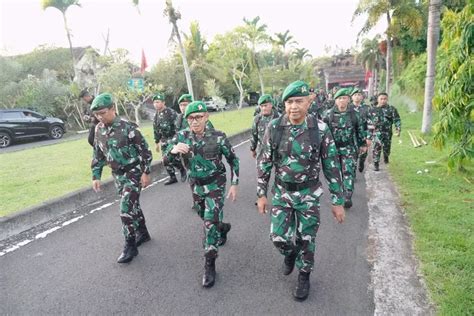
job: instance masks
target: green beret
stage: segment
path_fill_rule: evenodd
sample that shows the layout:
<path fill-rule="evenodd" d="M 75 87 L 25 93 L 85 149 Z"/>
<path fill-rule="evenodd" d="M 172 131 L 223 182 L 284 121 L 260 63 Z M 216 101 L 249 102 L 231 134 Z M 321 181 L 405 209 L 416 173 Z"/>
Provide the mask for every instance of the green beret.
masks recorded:
<path fill-rule="evenodd" d="M 362 93 L 358 88 L 354 88 L 351 92 L 350 96 L 351 95 L 352 96 L 357 93 Z"/>
<path fill-rule="evenodd" d="M 193 102 L 193 98 L 192 98 L 191 94 L 183 94 L 183 96 L 182 94 L 178 100 L 178 104 L 182 102 Z"/>
<path fill-rule="evenodd" d="M 259 105 L 270 102 L 271 103 L 273 104 L 273 100 L 270 94 L 265 94 L 261 96 L 258 100 L 258 105 Z"/>
<path fill-rule="evenodd" d="M 113 106 L 112 94 L 108 93 L 103 93 L 94 98 L 94 99 L 91 105 L 90 110 L 93 111 L 97 111 L 104 108 L 109 108 Z"/>
<path fill-rule="evenodd" d="M 207 107 L 205 103 L 201 101 L 194 101 L 187 105 L 185 113 L 185 118 L 187 118 L 190 114 L 194 113 L 203 112 L 207 112 Z"/>
<path fill-rule="evenodd" d="M 165 101 L 165 97 L 164 94 L 160 93 L 156 93 L 153 97 L 153 101 L 158 100 Z"/>
<path fill-rule="evenodd" d="M 282 101 L 285 102 L 288 98 L 296 96 L 308 96 L 309 94 L 309 88 L 308 84 L 303 81 L 295 81 L 288 85 L 284 91 L 282 95 Z"/>
<path fill-rule="evenodd" d="M 350 96 L 351 94 L 351 88 L 343 88 L 339 89 L 336 93 L 335 92 L 334 99 L 336 99 L 341 96 Z"/>

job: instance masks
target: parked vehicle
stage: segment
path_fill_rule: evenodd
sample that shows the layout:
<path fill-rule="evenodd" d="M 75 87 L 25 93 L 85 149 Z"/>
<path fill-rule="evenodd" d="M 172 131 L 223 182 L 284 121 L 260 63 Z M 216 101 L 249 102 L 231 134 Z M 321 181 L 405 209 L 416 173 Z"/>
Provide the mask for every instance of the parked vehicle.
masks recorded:
<path fill-rule="evenodd" d="M 214 97 L 207 97 L 203 98 L 203 100 L 204 104 L 205 103 L 208 110 L 209 111 L 218 111 L 225 110 L 226 108 L 226 102 L 222 98 Z"/>
<path fill-rule="evenodd" d="M 62 137 L 65 132 L 65 126 L 63 121 L 59 118 L 49 117 L 43 115 L 37 112 L 25 109 L 0 109 L 0 148 L 7 147 L 17 140 L 27 138 L 48 137 L 52 139 L 58 139 Z"/>

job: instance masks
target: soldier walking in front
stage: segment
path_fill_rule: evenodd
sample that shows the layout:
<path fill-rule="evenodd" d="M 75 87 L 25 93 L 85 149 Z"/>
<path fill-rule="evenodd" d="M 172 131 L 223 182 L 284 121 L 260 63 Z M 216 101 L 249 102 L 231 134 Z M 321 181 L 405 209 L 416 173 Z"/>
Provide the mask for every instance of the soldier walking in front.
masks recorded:
<path fill-rule="evenodd" d="M 297 81 L 292 83 L 285 89 L 282 98 L 285 103 L 285 114 L 279 118 L 272 120 L 267 128 L 262 145 L 262 149 L 257 162 L 258 186 L 257 184 L 258 210 L 261 214 L 266 213 L 267 201 L 267 191 L 272 169 L 275 165 L 275 182 L 273 186 L 273 194 L 271 214 L 271 239 L 275 247 L 285 256 L 283 268 L 283 274 L 288 275 L 294 270 L 295 262 L 299 272 L 298 281 L 293 295 L 296 300 L 304 300 L 308 297 L 310 286 L 310 274 L 314 265 L 315 240 L 320 220 L 319 210 L 320 206 L 320 198 L 323 192 L 318 172 L 322 169 L 328 182 L 331 195 L 333 215 L 339 223 L 343 222 L 345 216 L 342 183 L 340 175 L 340 166 L 334 141 L 330 131 L 326 124 L 311 115 L 307 115 L 310 102 L 308 85 L 302 81 Z M 296 231 L 296 238 L 294 243 L 293 239 Z"/>
<path fill-rule="evenodd" d="M 215 262 L 218 255 L 218 248 L 226 242 L 231 225 L 223 222 L 223 212 L 226 182 L 226 170 L 221 156 L 226 158 L 231 170 L 231 185 L 227 197 L 234 201 L 237 195 L 237 190 L 239 171 L 239 161 L 229 141 L 224 133 L 206 126 L 209 117 L 206 105 L 201 101 L 194 101 L 186 107 L 185 117 L 190 125 L 189 129 L 185 129 L 178 132 L 171 142 L 166 152 L 166 157 L 169 161 L 182 160 L 189 172 L 189 178 L 194 204 L 197 212 L 203 221 L 204 236 L 203 241 L 205 264 L 205 270 L 202 281 L 202 286 L 207 288 L 213 286 L 215 281 Z"/>
<path fill-rule="evenodd" d="M 382 150 L 384 157 L 384 163 L 388 165 L 391 149 L 392 129 L 392 125 L 395 125 L 395 135 L 399 138 L 401 130 L 401 120 L 398 112 L 396 108 L 388 104 L 388 94 L 383 92 L 377 96 L 377 105 L 369 109 L 367 122 L 368 126 L 369 134 L 374 144 L 373 151 L 374 170 L 379 172 L 379 164 Z"/>
<path fill-rule="evenodd" d="M 328 126 L 333 136 L 340 160 L 342 176 L 344 187 L 344 207 L 347 209 L 352 207 L 352 196 L 354 188 L 354 179 L 355 179 L 357 156 L 358 152 L 363 153 L 367 152 L 366 135 L 359 114 L 351 107 L 349 106 L 351 88 L 342 88 L 337 91 L 335 95 L 335 106 L 326 112 L 323 119 Z"/>
<path fill-rule="evenodd" d="M 122 263 L 130 262 L 138 253 L 137 247 L 151 239 L 145 224 L 145 218 L 141 209 L 139 200 L 141 189 L 147 187 L 150 183 L 150 170 L 152 155 L 147 143 L 136 124 L 124 120 L 117 116 L 115 110 L 115 105 L 110 94 L 104 93 L 95 98 L 90 108 L 99 121 L 95 131 L 93 157 L 91 165 L 92 171 L 92 183 L 94 191 L 98 192 L 101 188 L 101 179 L 103 167 L 108 164 L 111 168 L 117 190 L 121 197 L 120 204 L 120 214 L 125 242 L 125 247 L 117 262 Z"/>
<path fill-rule="evenodd" d="M 156 112 L 153 120 L 154 138 L 157 153 L 161 151 L 164 157 L 164 152 L 168 145 L 168 142 L 173 138 L 176 133 L 176 127 L 177 113 L 172 109 L 167 107 L 165 103 L 165 96 L 158 92 L 153 98 L 153 102 Z M 186 171 L 179 160 L 170 163 L 164 160 L 163 161 L 166 170 L 169 175 L 169 179 L 163 185 L 168 185 L 178 182 L 175 173 L 175 168 L 179 169 L 182 182 L 186 181 Z"/>

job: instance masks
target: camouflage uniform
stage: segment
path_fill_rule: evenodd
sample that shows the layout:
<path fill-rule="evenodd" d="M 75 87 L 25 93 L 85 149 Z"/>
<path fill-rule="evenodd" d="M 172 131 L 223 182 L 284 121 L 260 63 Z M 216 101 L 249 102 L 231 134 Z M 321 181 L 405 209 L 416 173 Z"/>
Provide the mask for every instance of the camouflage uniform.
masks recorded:
<path fill-rule="evenodd" d="M 349 106 L 352 108 L 357 112 L 358 112 L 360 117 L 362 126 L 364 131 L 364 137 L 369 140 L 369 137 L 367 125 L 367 120 L 368 116 L 369 106 L 362 102 L 359 106 L 357 106 L 353 103 Z M 364 165 L 368 155 L 368 152 L 366 152 L 361 154 L 357 153 L 357 160 L 359 160 L 359 164 L 360 164 Z"/>
<path fill-rule="evenodd" d="M 252 136 L 250 140 L 250 151 L 257 151 L 257 156 L 260 151 L 263 138 L 266 128 L 269 122 L 275 118 L 279 116 L 274 110 L 270 115 L 266 116 L 259 114 L 254 118 L 251 131 Z"/>
<path fill-rule="evenodd" d="M 126 239 L 134 239 L 136 230 L 142 230 L 146 229 L 144 216 L 140 206 L 139 200 L 141 189 L 140 179 L 143 173 L 149 174 L 152 159 L 152 155 L 147 143 L 136 125 L 120 118 L 117 116 L 109 127 L 100 122 L 96 128 L 93 155 L 93 159 L 91 164 L 93 180 L 100 180 L 103 168 L 107 163 L 111 168 L 117 190 L 121 197 L 120 206 L 123 233 Z"/>
<path fill-rule="evenodd" d="M 340 160 L 344 189 L 344 194 L 346 201 L 350 201 L 353 193 L 356 168 L 357 155 L 359 147 L 366 145 L 366 135 L 359 113 L 354 110 L 349 106 L 345 112 L 340 112 L 336 106 L 325 113 L 323 120 L 329 127 L 334 138 Z"/>
<path fill-rule="evenodd" d="M 381 152 L 383 149 L 384 158 L 387 163 L 391 149 L 392 127 L 394 124 L 397 131 L 401 131 L 401 122 L 399 114 L 396 108 L 387 104 L 387 105 L 380 107 L 373 107 L 368 110 L 367 123 L 371 139 L 374 143 L 373 150 L 373 158 L 374 164 L 378 164 L 380 160 Z"/>
<path fill-rule="evenodd" d="M 269 124 L 263 139 L 262 148 L 258 161 L 257 168 L 258 181 L 257 190 L 258 197 L 266 196 L 272 168 L 275 165 L 275 182 L 272 190 L 273 194 L 271 216 L 271 232 L 270 237 L 277 249 L 285 256 L 297 255 L 296 264 L 300 272 L 309 273 L 314 266 L 315 238 L 320 222 L 319 212 L 320 206 L 319 198 L 324 193 L 319 178 L 321 164 L 325 176 L 328 181 L 333 205 L 343 205 L 343 193 L 340 175 L 340 164 L 337 158 L 337 150 L 331 132 L 325 123 L 316 119 L 312 116 L 308 116 L 302 125 L 291 125 L 286 114 L 280 118 L 272 120 Z M 312 144 L 310 137 L 310 128 L 315 132 L 316 125 L 319 133 L 320 144 Z M 279 144 L 274 143 L 273 136 L 279 125 L 283 128 L 281 140 Z M 292 238 L 296 232 L 296 243 L 293 245 Z"/>
<path fill-rule="evenodd" d="M 175 136 L 176 132 L 176 127 L 177 113 L 173 109 L 166 107 L 162 112 L 158 111 L 156 112 L 153 120 L 154 138 L 156 144 L 161 143 L 161 151 L 163 154 L 168 146 L 169 141 Z M 167 172 L 172 178 L 175 177 L 175 167 L 182 171 L 183 167 L 179 160 L 171 162 L 164 160 L 163 163 Z"/>
<path fill-rule="evenodd" d="M 234 186 L 238 184 L 239 169 L 239 161 L 229 141 L 223 132 L 212 129 L 206 128 L 203 137 L 199 138 L 189 129 L 185 129 L 178 132 L 171 142 L 166 153 L 166 157 L 171 161 L 180 159 L 180 155 L 175 155 L 171 153 L 173 146 L 179 143 L 186 143 L 190 148 L 190 153 L 186 155 L 182 155 L 182 159 L 188 171 L 194 206 L 198 214 L 203 220 L 204 237 L 203 244 L 206 258 L 213 258 L 217 257 L 218 249 L 218 240 L 223 229 L 223 210 L 225 194 L 226 174 L 226 169 L 221 158 L 223 154 L 231 168 L 231 182 Z"/>

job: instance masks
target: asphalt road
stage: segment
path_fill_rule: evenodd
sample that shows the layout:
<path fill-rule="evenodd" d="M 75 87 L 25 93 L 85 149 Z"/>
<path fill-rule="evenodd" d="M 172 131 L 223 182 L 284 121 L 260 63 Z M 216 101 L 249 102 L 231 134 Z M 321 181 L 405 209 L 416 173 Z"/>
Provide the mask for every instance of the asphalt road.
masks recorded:
<path fill-rule="evenodd" d="M 204 263 L 201 242 L 202 231 L 200 218 L 190 210 L 191 194 L 187 184 L 181 183 L 166 187 L 159 183 L 144 191 L 141 202 L 153 240 L 139 247 L 139 254 L 130 264 L 120 265 L 115 262 L 122 249 L 123 243 L 117 203 L 91 214 L 86 210 L 83 218 L 48 235 L 0 257 L 0 314 L 214 314 L 347 315 L 370 315 L 374 313 L 373 295 L 370 284 L 370 268 L 367 258 L 367 234 L 368 216 L 365 180 L 359 176 L 354 197 L 354 207 L 348 211 L 344 225 L 336 224 L 329 209 L 329 195 L 326 191 L 322 199 L 321 219 L 322 223 L 318 233 L 315 269 L 311 277 L 311 296 L 304 302 L 295 302 L 291 294 L 296 283 L 297 271 L 288 276 L 283 276 L 280 271 L 283 259 L 269 239 L 269 215 L 259 215 L 255 208 L 255 164 L 250 156 L 247 142 L 235 150 L 241 159 L 241 181 L 238 199 L 235 203 L 228 201 L 225 207 L 225 220 L 233 223 L 227 244 L 221 248 L 217 262 L 217 279 L 214 288 L 204 290 L 200 285 Z M 30 236 L 41 232 L 37 231 L 29 231 Z"/>

